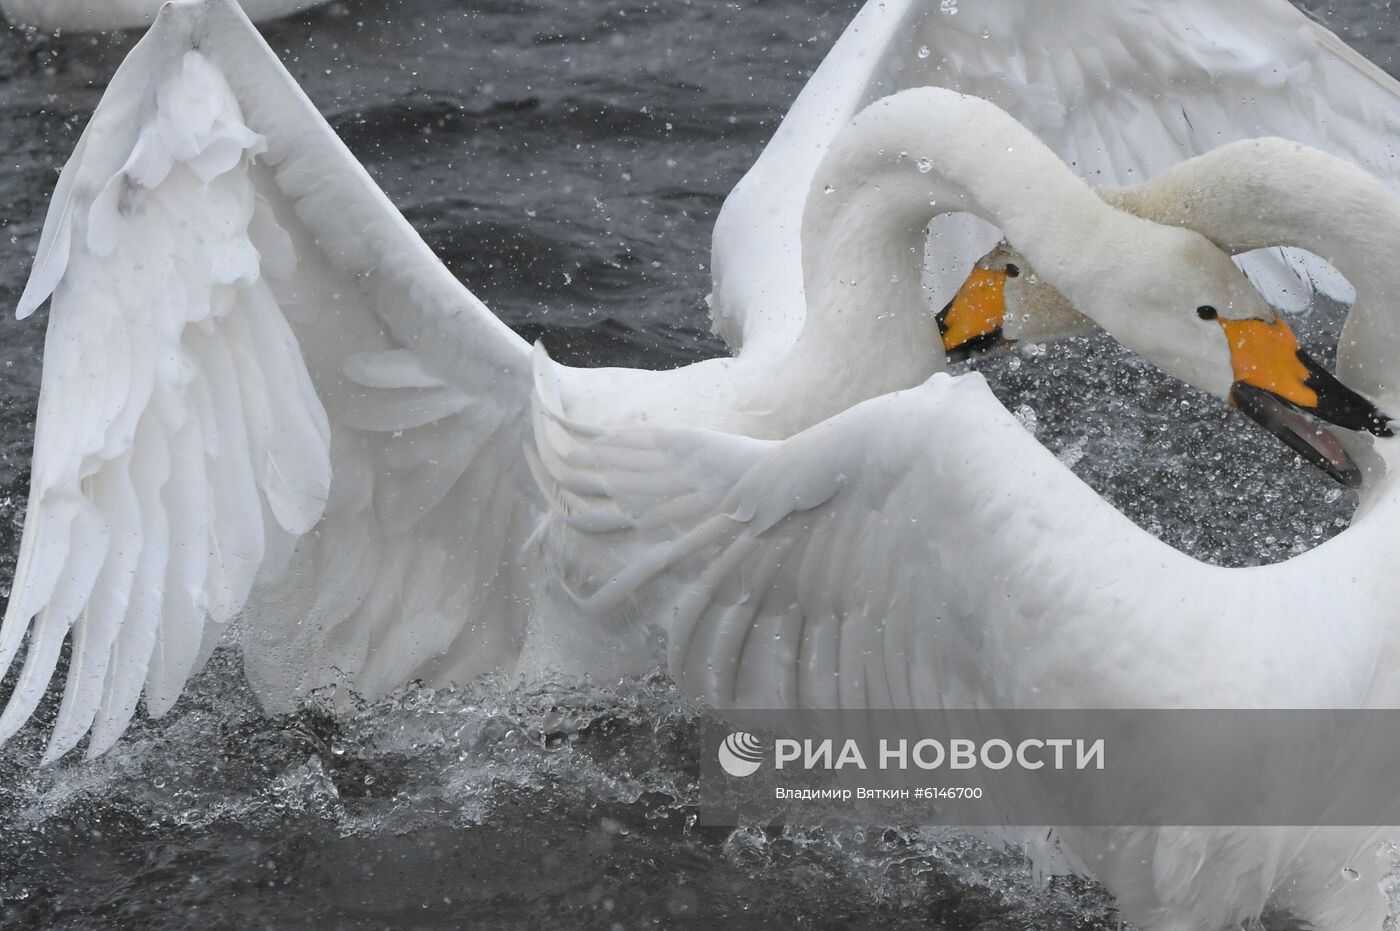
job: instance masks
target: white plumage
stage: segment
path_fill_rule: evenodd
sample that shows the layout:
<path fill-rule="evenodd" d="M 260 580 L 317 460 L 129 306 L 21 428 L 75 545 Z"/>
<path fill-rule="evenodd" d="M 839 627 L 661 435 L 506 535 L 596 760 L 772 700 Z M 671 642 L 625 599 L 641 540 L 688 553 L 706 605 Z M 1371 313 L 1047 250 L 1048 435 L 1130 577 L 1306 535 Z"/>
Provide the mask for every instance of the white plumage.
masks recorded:
<path fill-rule="evenodd" d="M 1393 183 L 1398 99 L 1391 81 L 1283 2 L 969 2 L 953 17 L 934 4 L 871 2 L 840 41 L 720 216 L 714 250 L 716 323 L 738 354 L 668 372 L 567 369 L 535 355 L 447 272 L 349 154 L 231 0 L 187 0 L 169 6 L 120 70 L 59 183 L 21 314 L 53 295 L 26 533 L 0 641 L 0 669 L 29 646 L 0 738 L 22 727 L 50 679 L 66 636 L 74 654 L 48 760 L 90 735 L 93 755 L 117 740 L 143 693 L 150 714 L 166 712 L 230 619 L 244 615 L 247 672 L 262 701 L 277 709 L 331 680 L 373 697 L 413 678 L 446 683 L 523 663 L 597 672 L 647 656 L 645 623 L 664 629 L 670 669 L 684 688 L 721 706 L 943 707 L 1391 706 L 1397 699 L 1392 526 L 1400 492 L 1393 477 L 1373 480 L 1355 526 L 1329 544 L 1275 567 L 1238 571 L 1205 566 L 1156 541 L 1098 498 L 1016 424 L 975 376 L 946 376 L 932 316 L 987 245 L 985 228 L 969 221 L 927 237 L 930 215 L 969 209 L 992 221 L 1074 305 L 1172 371 L 1215 391 L 1228 350 L 1172 316 L 1212 299 L 1239 318 L 1271 313 L 1205 238 L 1112 210 L 1077 179 L 1127 185 L 1237 138 L 1278 134 L 1336 153 Z M 1069 847 L 1148 928 L 1219 928 L 1277 902 L 1326 927 L 1356 927 L 1385 910 L 1373 887 L 1340 881 L 1342 867 L 1377 876 L 1356 832 L 1125 832 L 1068 832 Z M 1342 354 L 1343 379 L 1396 410 L 1392 272 L 1344 266 L 1359 295 Z M 1279 244 L 1230 215 L 1170 211 L 1178 185 L 1105 194 L 1151 217 L 1198 228 L 1227 251 Z M 1348 286 L 1322 261 L 1277 253 L 1248 260 L 1272 297 L 1302 291 L 1302 275 L 1338 295 Z M 1394 201 L 1358 173 L 1355 188 L 1400 233 Z M 1392 441 L 1354 442 L 1375 476 L 1394 458 Z M 941 90 L 893 92 L 932 83 L 988 98 L 1035 132 L 1045 146 L 990 104 Z M 1347 229 L 1332 226 L 1307 247 L 1325 253 Z M 1340 267 L 1364 234 L 1329 255 Z M 1235 184 L 1219 165 L 1200 179 Z M 1349 617 L 1345 632 L 1315 620 Z"/>
<path fill-rule="evenodd" d="M 473 604 L 487 617 L 519 613 L 525 587 L 511 579 L 539 496 L 523 472 L 490 460 L 497 443 L 515 460 L 525 431 L 527 353 L 517 338 L 455 282 L 330 131 L 233 6 L 173 8 L 121 68 L 58 188 L 21 315 L 54 293 L 28 523 L 0 655 L 8 664 L 35 613 L 29 658 L 0 730 L 8 734 L 22 723 L 44 687 L 70 625 L 76 653 L 50 756 L 67 750 L 92 726 L 96 753 L 120 736 L 143 689 L 153 714 L 168 709 L 227 621 L 247 607 L 249 672 L 265 700 L 283 707 L 302 689 L 338 673 L 376 693 L 415 676 L 464 678 L 510 658 L 511 624 L 474 627 Z M 190 30 L 223 25 L 206 54 L 191 51 Z M 453 662 L 443 658 L 458 638 L 474 640 Z M 394 649 L 376 649 L 392 631 Z"/>
<path fill-rule="evenodd" d="M 1253 0 L 1223 4 L 1186 0 L 1132 0 L 1099 5 L 1085 0 L 996 1 L 963 4 L 951 15 L 935 2 L 893 0 L 866 4 L 805 88 L 761 157 L 731 193 L 716 229 L 714 260 L 718 327 L 733 346 L 753 334 L 791 340 L 806 314 L 801 295 L 800 216 L 808 182 L 832 137 L 866 104 L 903 88 L 936 85 L 987 99 L 1015 117 L 1092 185 L 1135 184 L 1184 159 L 1238 139 L 1276 135 L 1332 152 L 1392 182 L 1397 177 L 1393 156 L 1400 128 L 1394 80 L 1284 0 Z M 1269 300 L 1287 310 L 1305 306 L 1313 288 L 1345 302 L 1353 292 L 1323 263 L 1290 249 L 1283 254 L 1252 256 L 1247 271 Z M 932 267 L 964 269 L 991 244 L 983 227 L 971 223 L 940 238 Z"/>

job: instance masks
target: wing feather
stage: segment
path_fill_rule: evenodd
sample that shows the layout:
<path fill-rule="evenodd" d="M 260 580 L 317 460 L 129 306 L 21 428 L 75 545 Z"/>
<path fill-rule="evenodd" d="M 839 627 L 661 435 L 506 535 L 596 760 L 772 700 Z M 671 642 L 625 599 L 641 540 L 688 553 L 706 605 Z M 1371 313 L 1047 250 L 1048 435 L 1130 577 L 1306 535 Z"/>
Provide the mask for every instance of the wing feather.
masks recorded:
<path fill-rule="evenodd" d="M 20 315 L 52 298 L 28 512 L 13 591 L 0 632 L 0 673 L 28 641 L 25 661 L 0 721 L 0 740 L 27 721 L 56 670 L 65 639 L 71 639 L 68 679 L 45 760 L 57 759 L 90 734 L 88 753 L 101 753 L 119 739 L 142 699 L 154 717 L 169 711 L 231 621 L 244 616 L 247 669 L 270 707 L 285 707 L 310 689 L 336 681 L 373 696 L 418 676 L 471 675 L 512 658 L 530 604 L 528 547 L 542 501 L 520 465 L 529 393 L 528 348 L 450 276 L 335 136 L 231 0 L 186 0 L 170 5 L 120 68 L 59 183 Z"/>
<path fill-rule="evenodd" d="M 72 521 L 70 555 L 63 564 L 52 595 L 34 621 L 25 662 L 0 722 L 0 738 L 8 739 L 24 722 L 37 706 L 56 667 L 62 646 L 70 628 L 77 619 L 97 579 L 103 563 L 93 555 L 105 547 L 107 532 L 106 522 L 98 508 L 85 500 L 79 505 Z"/>
<path fill-rule="evenodd" d="M 602 627 L 628 614 L 654 621 L 664 630 L 668 667 L 683 690 L 719 708 L 847 708 L 1036 707 L 1048 698 L 1062 707 L 1155 707 L 1164 701 L 1241 708 L 1265 700 L 1235 673 L 1241 664 L 1329 649 L 1307 615 L 1335 592 L 1314 596 L 1291 565 L 1251 570 L 1250 602 L 1237 617 L 1262 619 L 1220 626 L 1220 607 L 1241 582 L 1237 572 L 1203 565 L 1159 542 L 1104 503 L 1016 422 L 976 375 L 953 378 L 941 373 L 919 388 L 871 399 L 783 442 L 745 440 L 703 430 L 632 429 L 615 434 L 574 423 L 553 398 L 536 397 L 537 472 L 550 495 L 579 505 L 556 513 L 550 535 L 556 545 L 593 556 L 593 570 L 568 579 L 572 610 Z M 685 465 L 704 446 L 725 453 L 724 479 L 702 478 Z M 1194 643 L 1188 659 L 1165 674 L 1161 658 L 1182 642 Z M 626 456 L 642 448 L 673 455 L 672 462 L 655 467 L 655 456 Z M 654 471 L 652 484 L 640 484 L 628 471 Z M 606 511 L 615 522 L 600 525 L 593 512 Z M 669 501 L 705 502 L 679 511 Z M 1341 678 L 1318 684 L 1323 695 Z"/>
<path fill-rule="evenodd" d="M 74 625 L 69 672 L 62 701 L 45 759 L 55 759 L 72 749 L 89 729 L 100 701 L 112 646 L 132 598 L 144 539 L 140 496 L 131 472 L 133 454 L 128 450 L 97 478 L 104 486 L 97 495 L 107 502 L 113 517 L 112 555 L 104 564 L 90 600 Z"/>

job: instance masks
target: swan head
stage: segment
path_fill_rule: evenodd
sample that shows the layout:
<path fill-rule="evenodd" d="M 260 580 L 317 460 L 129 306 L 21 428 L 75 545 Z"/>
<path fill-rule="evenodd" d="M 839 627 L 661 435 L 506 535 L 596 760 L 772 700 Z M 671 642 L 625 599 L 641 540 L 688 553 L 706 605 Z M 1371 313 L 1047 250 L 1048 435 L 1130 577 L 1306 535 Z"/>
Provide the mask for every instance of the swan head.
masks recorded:
<path fill-rule="evenodd" d="M 951 361 L 1008 346 L 1018 339 L 1045 341 L 1085 330 L 1093 319 L 1121 343 L 1170 374 L 1237 407 L 1318 468 L 1349 487 L 1360 486 L 1364 474 L 1332 427 L 1382 437 L 1391 437 L 1390 418 L 1316 362 L 1300 346 L 1290 328 L 1262 298 L 1225 252 L 1192 231 L 1154 225 L 1152 249 L 1125 248 L 1099 267 L 1060 277 L 1074 296 L 1072 300 L 1038 274 L 1014 248 L 1004 242 L 979 261 L 957 295 L 937 317 L 945 349 Z"/>
<path fill-rule="evenodd" d="M 946 356 L 949 362 L 961 362 L 975 356 L 1010 348 L 1019 342 L 1038 343 L 1051 342 L 1090 331 L 1095 325 L 1072 307 L 1060 292 L 1039 277 L 1026 259 L 1004 241 L 976 263 L 973 270 L 956 295 L 936 317 Z"/>

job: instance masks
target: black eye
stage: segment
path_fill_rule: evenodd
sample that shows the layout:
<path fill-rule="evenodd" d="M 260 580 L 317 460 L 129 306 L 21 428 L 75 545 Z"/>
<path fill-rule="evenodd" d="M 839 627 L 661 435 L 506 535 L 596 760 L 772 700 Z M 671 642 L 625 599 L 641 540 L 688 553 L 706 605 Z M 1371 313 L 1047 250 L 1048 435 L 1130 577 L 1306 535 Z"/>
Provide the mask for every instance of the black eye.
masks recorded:
<path fill-rule="evenodd" d="M 1197 308 L 1198 316 L 1203 320 L 1215 320 L 1218 316 L 1217 308 L 1207 305 L 1203 305 Z"/>
<path fill-rule="evenodd" d="M 1008 263 L 1005 267 L 1005 274 L 1011 278 L 1015 278 L 1019 276 L 1021 272 L 1018 266 L 1014 264 Z"/>

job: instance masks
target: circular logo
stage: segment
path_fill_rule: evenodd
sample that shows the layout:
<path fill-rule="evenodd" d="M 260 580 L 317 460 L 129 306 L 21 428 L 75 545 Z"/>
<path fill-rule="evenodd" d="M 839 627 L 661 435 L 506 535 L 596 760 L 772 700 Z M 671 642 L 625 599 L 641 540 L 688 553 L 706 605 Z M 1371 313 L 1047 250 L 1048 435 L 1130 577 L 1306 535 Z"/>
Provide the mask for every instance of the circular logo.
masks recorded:
<path fill-rule="evenodd" d="M 729 775 L 735 777 L 745 777 L 751 775 L 759 769 L 762 761 L 762 742 L 756 737 L 745 732 L 735 732 L 728 736 L 721 744 L 718 751 L 718 759 L 723 770 Z"/>

